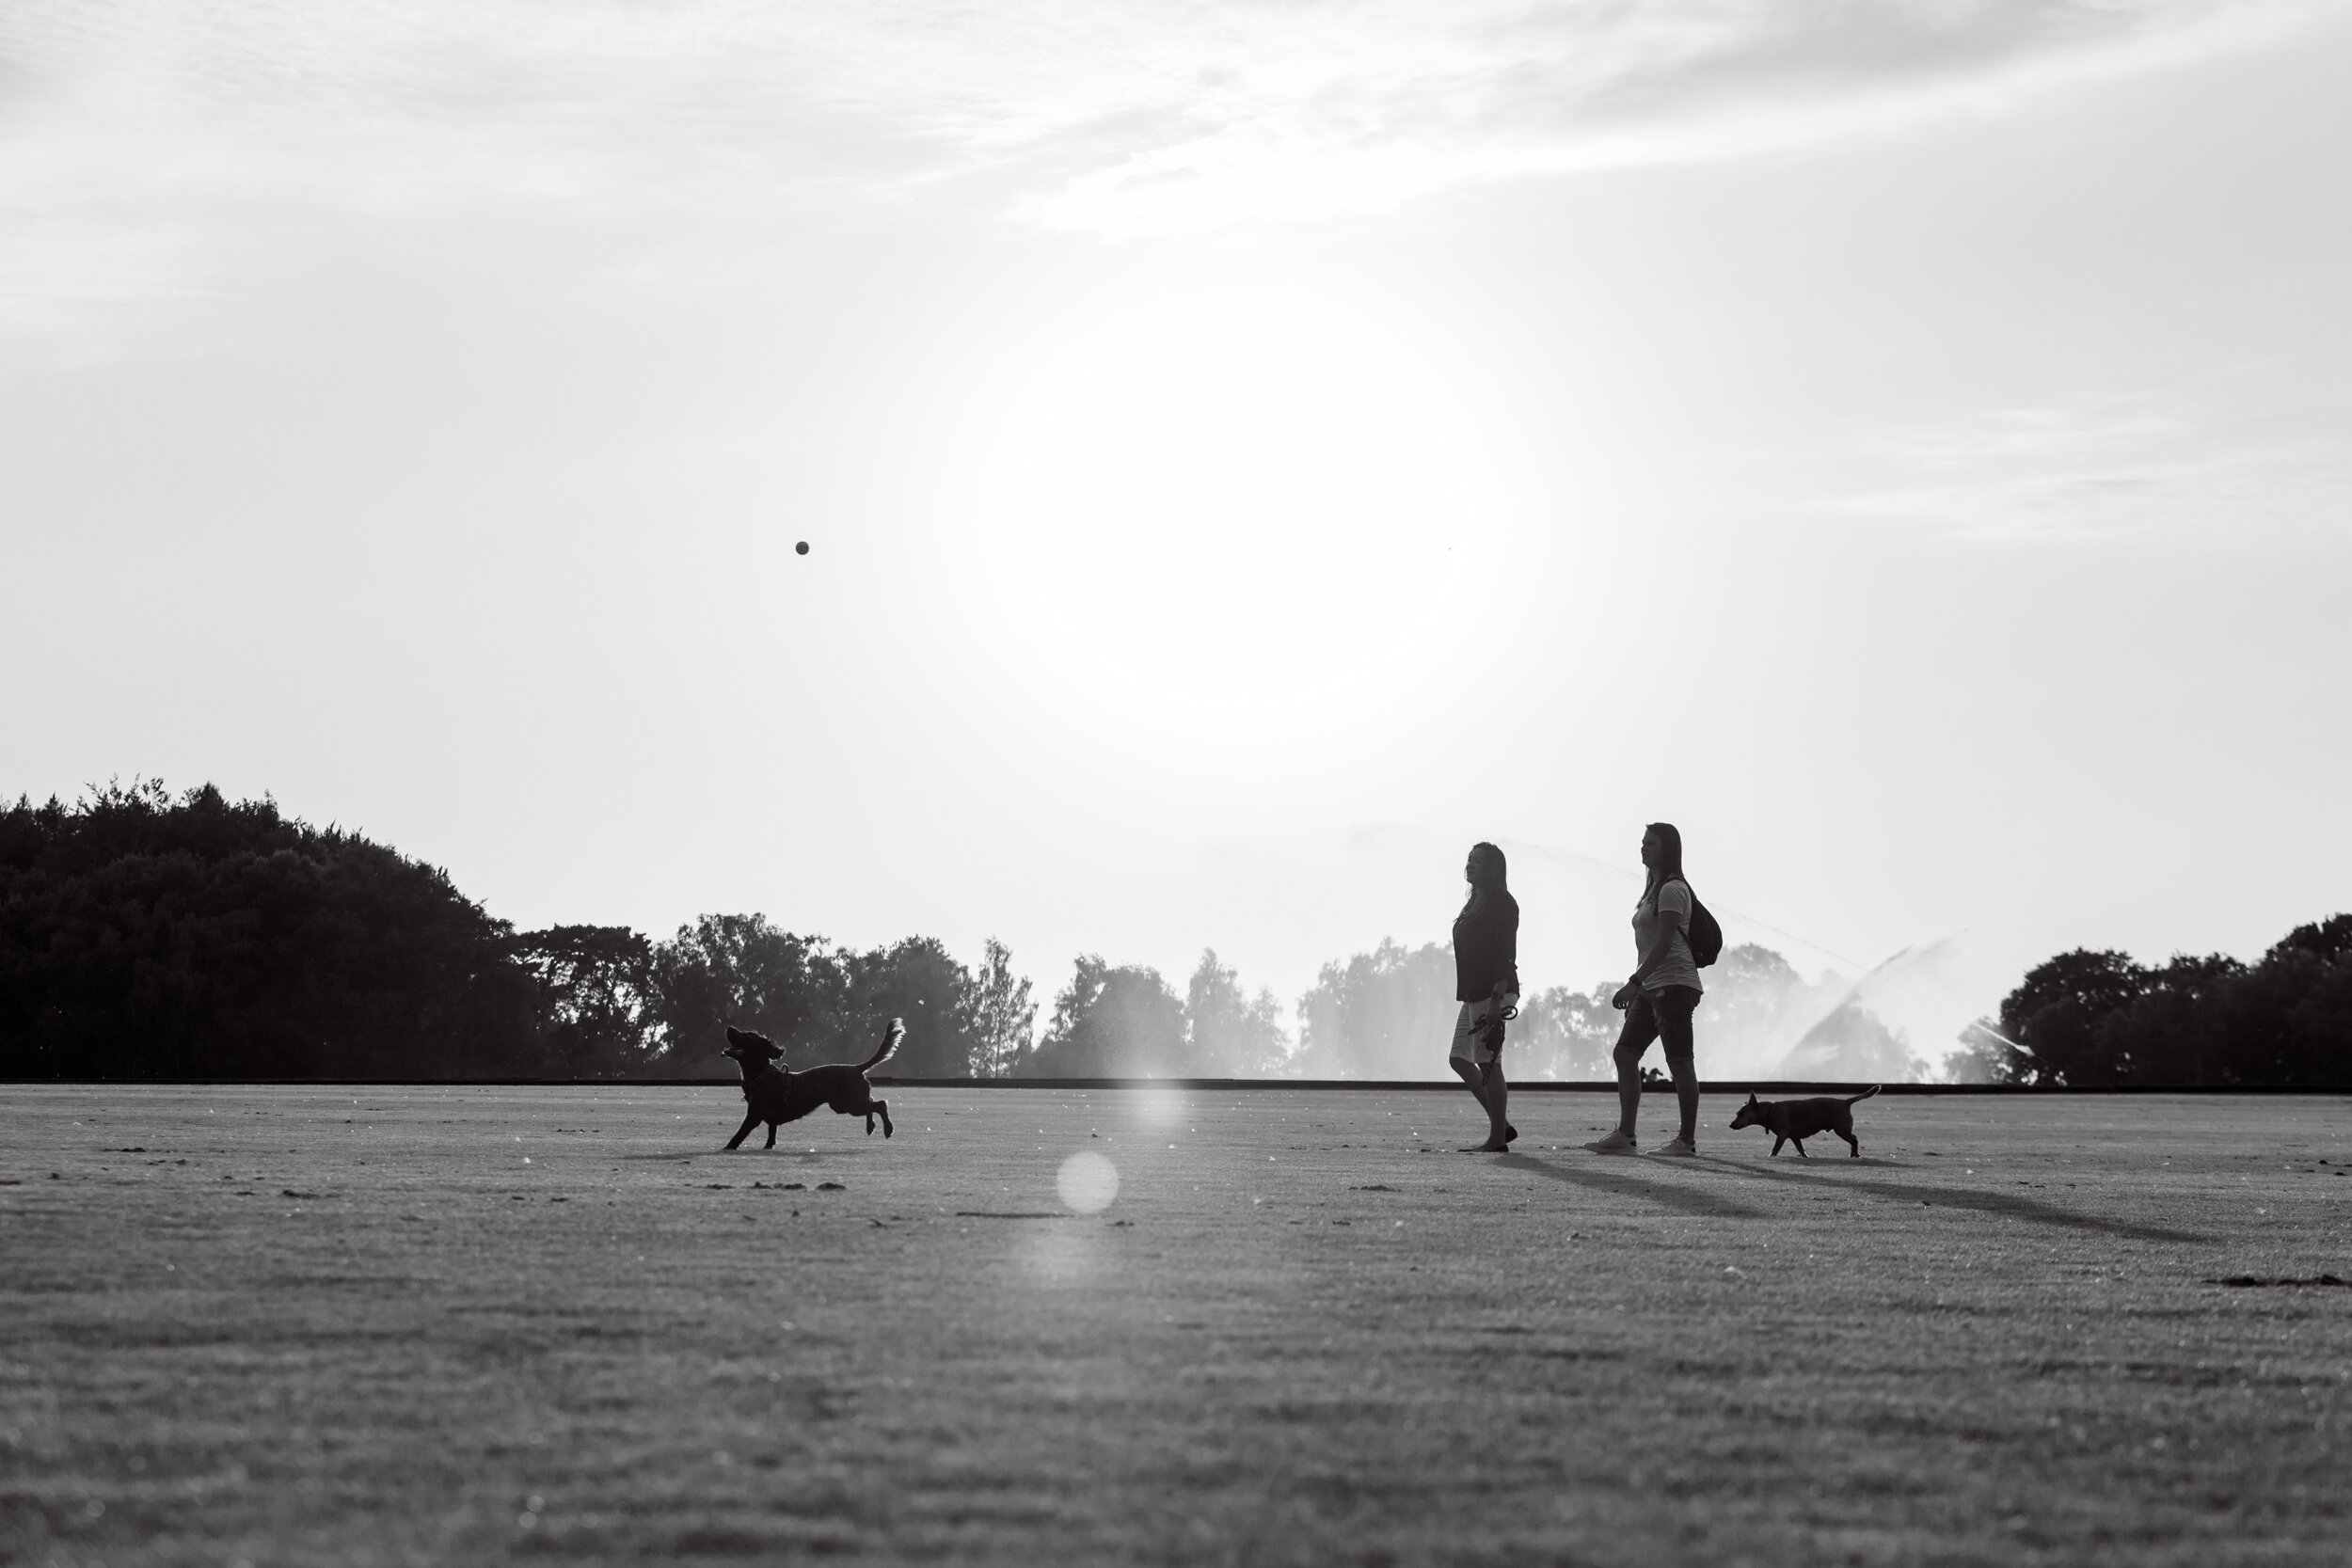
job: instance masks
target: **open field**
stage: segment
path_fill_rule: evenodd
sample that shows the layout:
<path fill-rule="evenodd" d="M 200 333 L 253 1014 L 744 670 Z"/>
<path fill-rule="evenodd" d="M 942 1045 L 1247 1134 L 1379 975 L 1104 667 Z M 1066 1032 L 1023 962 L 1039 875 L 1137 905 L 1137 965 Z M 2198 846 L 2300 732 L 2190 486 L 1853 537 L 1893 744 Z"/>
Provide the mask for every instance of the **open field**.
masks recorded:
<path fill-rule="evenodd" d="M 1462 1092 L 893 1090 L 895 1142 L 827 1115 L 788 1129 L 776 1152 L 718 1154 L 741 1104 L 724 1088 L 14 1088 L 0 1093 L 0 1560 L 36 1564 L 602 1562 L 835 1556 L 939 1561 L 2283 1563 L 2352 1561 L 2352 1288 L 2213 1281 L 2352 1276 L 2352 1104 L 2335 1098 L 1879 1098 L 1859 1110 L 1866 1159 L 1766 1160 L 1763 1134 L 1724 1131 L 1732 1101 L 1709 1101 L 1699 1163 L 1603 1160 L 1572 1148 L 1609 1119 L 1597 1095 L 1519 1095 L 1520 1155 L 1463 1157 L 1479 1119 Z M 1122 1186 L 1100 1215 L 1066 1212 L 1055 1172 L 1077 1149 L 1107 1155 Z"/>

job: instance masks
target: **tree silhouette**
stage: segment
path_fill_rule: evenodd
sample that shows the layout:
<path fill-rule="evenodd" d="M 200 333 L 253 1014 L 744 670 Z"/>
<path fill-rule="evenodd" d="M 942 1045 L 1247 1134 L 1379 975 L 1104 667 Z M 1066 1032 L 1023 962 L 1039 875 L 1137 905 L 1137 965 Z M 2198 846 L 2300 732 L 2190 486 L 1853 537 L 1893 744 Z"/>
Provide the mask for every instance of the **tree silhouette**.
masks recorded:
<path fill-rule="evenodd" d="M 446 874 L 340 828 L 320 830 L 282 816 L 271 800 L 230 802 L 208 784 L 174 799 L 158 781 L 95 788 L 74 805 L 22 800 L 0 815 L 0 1075 L 89 1078 L 503 1075 L 541 1070 L 536 998 L 531 974 L 513 957 L 511 928 L 459 895 Z"/>
<path fill-rule="evenodd" d="M 516 940 L 516 952 L 538 986 L 542 1058 L 547 1075 L 577 1079 L 627 1078 L 652 1068 L 656 1053 L 651 974 L 654 947 L 645 936 L 628 927 L 568 925 L 528 933 Z"/>
<path fill-rule="evenodd" d="M 986 941 L 981 966 L 970 976 L 965 1004 L 970 1052 L 964 1070 L 977 1079 L 1008 1075 L 1024 1054 L 1033 1048 L 1037 1008 L 1031 998 L 1031 981 L 1011 974 L 1009 949 L 993 936 Z"/>
<path fill-rule="evenodd" d="M 1203 1076 L 1255 1076 L 1275 1072 L 1283 1066 L 1289 1053 L 1279 1019 L 1279 1006 L 1270 990 L 1262 988 L 1253 998 L 1242 990 L 1236 970 L 1220 964 L 1214 949 L 1205 949 L 1188 985 L 1184 1012 L 1189 1046 L 1189 1073 Z"/>
<path fill-rule="evenodd" d="M 1445 1073 L 1443 1055 L 1458 1009 L 1453 955 L 1434 942 L 1410 950 L 1385 937 L 1375 951 L 1322 965 L 1316 984 L 1298 1002 L 1301 1034 L 1297 1061 L 1303 1074 L 1313 1077 L 1423 1079 Z"/>
<path fill-rule="evenodd" d="M 843 993 L 850 1009 L 841 1060 L 862 1060 L 873 1051 L 893 1018 L 903 1019 L 909 1033 L 886 1070 L 898 1075 L 954 1077 L 966 1076 L 978 1043 L 972 1006 L 972 978 L 936 939 L 917 936 L 864 953 L 845 955 Z"/>
<path fill-rule="evenodd" d="M 1043 1040 L 1014 1069 L 1017 1076 L 1086 1077 L 1109 1076 L 1188 1076 L 1190 1066 L 1183 1001 L 1174 995 L 1156 970 L 1141 966 L 1111 966 L 1098 955 L 1083 955 L 1075 960 L 1073 981 L 1059 994 Z"/>

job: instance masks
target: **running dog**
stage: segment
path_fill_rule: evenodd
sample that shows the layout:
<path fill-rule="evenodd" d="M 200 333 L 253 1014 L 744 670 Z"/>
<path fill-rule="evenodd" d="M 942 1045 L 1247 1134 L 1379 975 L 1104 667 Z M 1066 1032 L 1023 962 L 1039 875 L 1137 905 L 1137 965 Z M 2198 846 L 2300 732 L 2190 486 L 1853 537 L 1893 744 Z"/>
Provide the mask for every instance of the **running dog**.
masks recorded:
<path fill-rule="evenodd" d="M 1850 1145 L 1850 1158 L 1859 1158 L 1859 1144 L 1853 1133 L 1851 1105 L 1881 1092 L 1877 1085 L 1861 1094 L 1848 1099 L 1820 1098 L 1774 1102 L 1760 1102 L 1753 1093 L 1729 1124 L 1734 1130 L 1759 1125 L 1773 1135 L 1775 1140 L 1771 1154 L 1777 1155 L 1785 1142 L 1794 1142 L 1801 1158 L 1808 1158 L 1804 1148 L 1804 1139 L 1831 1131 Z"/>
<path fill-rule="evenodd" d="M 730 1043 L 723 1054 L 738 1061 L 750 1114 L 725 1148 L 734 1151 L 760 1122 L 768 1124 L 767 1148 L 774 1148 L 778 1127 L 828 1106 L 838 1115 L 865 1116 L 869 1137 L 879 1116 L 886 1139 L 894 1134 L 886 1101 L 874 1097 L 864 1074 L 894 1053 L 906 1033 L 902 1020 L 893 1018 L 878 1051 L 862 1064 L 826 1064 L 795 1073 L 781 1065 L 782 1051 L 767 1037 L 730 1026 L 725 1031 Z"/>

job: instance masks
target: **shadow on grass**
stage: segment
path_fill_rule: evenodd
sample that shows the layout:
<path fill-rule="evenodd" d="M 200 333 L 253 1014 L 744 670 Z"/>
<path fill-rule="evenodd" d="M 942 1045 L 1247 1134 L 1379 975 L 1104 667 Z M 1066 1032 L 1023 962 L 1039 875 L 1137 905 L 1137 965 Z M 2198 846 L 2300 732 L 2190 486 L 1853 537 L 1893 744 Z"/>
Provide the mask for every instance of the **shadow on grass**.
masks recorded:
<path fill-rule="evenodd" d="M 1965 1209 L 2069 1229 L 2093 1231 L 2130 1239 L 2172 1243 L 2200 1243 L 2214 1241 L 2212 1237 L 2173 1228 L 2070 1211 L 2038 1199 L 1974 1189 L 1872 1180 L 1847 1181 L 1825 1171 L 1816 1174 L 1803 1167 L 1771 1168 L 1704 1155 L 1701 1162 L 1753 1180 L 1823 1189 L 1910 1204 Z M 1873 1164 L 1867 1159 L 1834 1163 L 1848 1167 Z"/>
<path fill-rule="evenodd" d="M 1764 1216 L 1760 1210 L 1702 1189 L 1648 1180 L 1617 1168 L 1627 1163 L 1621 1160 L 1604 1161 L 1597 1156 L 1594 1165 L 1557 1164 L 1523 1154 L 1515 1153 L 1500 1157 L 1496 1163 L 1508 1168 L 1528 1170 L 1550 1180 L 1618 1196 L 1645 1199 L 1685 1213 L 1706 1217 L 1756 1218 Z"/>
<path fill-rule="evenodd" d="M 684 1163 L 705 1158 L 737 1160 L 755 1158 L 798 1160 L 804 1163 L 836 1158 L 863 1152 L 854 1147 L 834 1149 L 791 1148 L 744 1148 L 730 1150 L 718 1147 L 700 1148 L 684 1152 L 644 1152 L 616 1154 L 610 1158 L 625 1161 Z"/>

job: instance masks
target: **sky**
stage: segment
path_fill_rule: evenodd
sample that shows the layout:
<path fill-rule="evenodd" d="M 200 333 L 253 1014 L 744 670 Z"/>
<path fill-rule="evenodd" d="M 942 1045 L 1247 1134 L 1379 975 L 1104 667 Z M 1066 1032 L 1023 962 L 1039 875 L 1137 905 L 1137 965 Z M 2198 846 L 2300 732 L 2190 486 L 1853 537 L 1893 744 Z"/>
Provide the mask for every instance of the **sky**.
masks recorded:
<path fill-rule="evenodd" d="M 2042 958 L 2076 946 L 2256 955 L 2293 926 L 2352 906 L 2344 682 L 2352 649 L 2352 7 L 2270 0 L 1433 0 L 849 4 L 15 0 L 0 11 L 1 791 L 41 798 L 135 775 L 257 796 L 398 846 L 517 926 L 597 921 L 665 933 L 699 912 L 751 911 L 860 946 L 926 932 L 969 959 L 995 934 L 1048 997 L 1084 951 L 1184 976 L 1206 946 L 1289 1003 L 1325 963 L 1380 941 L 1445 941 L 1470 841 L 1511 851 L 1528 983 L 1588 985 L 1628 970 L 1642 824 L 1677 822 L 1693 882 L 1737 940 L 1874 981 L 1930 1058 Z"/>

